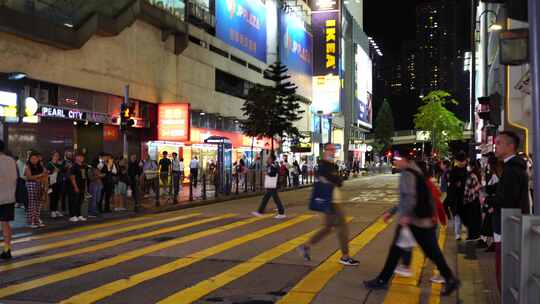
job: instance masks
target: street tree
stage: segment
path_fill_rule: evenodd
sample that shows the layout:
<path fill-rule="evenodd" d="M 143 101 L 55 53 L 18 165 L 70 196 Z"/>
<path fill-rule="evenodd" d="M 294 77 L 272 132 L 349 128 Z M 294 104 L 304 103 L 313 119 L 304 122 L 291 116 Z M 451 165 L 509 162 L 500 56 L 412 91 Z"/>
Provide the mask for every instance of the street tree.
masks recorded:
<path fill-rule="evenodd" d="M 455 115 L 444 106 L 452 104 L 459 104 L 459 102 L 452 97 L 450 93 L 442 90 L 434 90 L 421 99 L 423 104 L 419 107 L 414 119 L 415 127 L 418 130 L 428 131 L 432 146 L 432 154 L 437 152 L 441 155 L 447 155 L 448 151 L 448 142 L 454 140 L 460 140 L 463 136 L 463 130 L 464 122 L 455 116 Z"/>
<path fill-rule="evenodd" d="M 375 122 L 374 136 L 375 134 L 374 147 L 375 151 L 382 153 L 387 150 L 391 148 L 393 139 L 392 139 L 394 132 L 394 120 L 392 112 L 390 105 L 386 98 L 378 112 Z"/>
<path fill-rule="evenodd" d="M 264 72 L 264 78 L 272 82 L 272 86 L 256 85 L 250 89 L 247 97 L 242 108 L 243 113 L 246 118 L 242 123 L 243 132 L 248 136 L 260 138 L 265 137 L 273 139 L 277 137 L 282 141 L 287 137 L 294 139 L 301 137 L 300 131 L 294 126 L 294 122 L 300 120 L 303 112 L 300 105 L 300 98 L 296 93 L 297 87 L 289 80 L 291 75 L 287 75 L 288 68 L 278 61 L 267 68 Z M 271 148 L 274 152 L 274 143 L 272 139 L 272 144 Z"/>

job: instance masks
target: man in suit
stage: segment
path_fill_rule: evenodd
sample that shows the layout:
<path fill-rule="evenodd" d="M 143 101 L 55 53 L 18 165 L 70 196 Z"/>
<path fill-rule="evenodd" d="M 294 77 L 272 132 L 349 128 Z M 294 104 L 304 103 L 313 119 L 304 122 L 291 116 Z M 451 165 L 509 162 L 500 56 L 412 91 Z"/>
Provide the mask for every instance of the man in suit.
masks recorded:
<path fill-rule="evenodd" d="M 527 164 L 523 158 L 517 156 L 520 140 L 517 134 L 511 131 L 502 131 L 499 135 L 496 141 L 496 150 L 495 154 L 498 159 L 504 162 L 503 172 L 497 189 L 494 207 L 494 238 L 496 249 L 496 270 L 498 287 L 501 288 L 501 235 L 502 231 L 501 216 L 503 208 L 520 209 L 523 214 L 530 214 L 529 195 L 529 184 L 527 170 Z"/>

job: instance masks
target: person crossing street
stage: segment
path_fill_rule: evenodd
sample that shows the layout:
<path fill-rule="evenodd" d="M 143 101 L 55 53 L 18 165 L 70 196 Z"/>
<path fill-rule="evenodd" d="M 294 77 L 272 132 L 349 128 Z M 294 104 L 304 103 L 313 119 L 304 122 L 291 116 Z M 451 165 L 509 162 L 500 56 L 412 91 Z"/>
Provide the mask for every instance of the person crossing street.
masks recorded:
<path fill-rule="evenodd" d="M 310 248 L 319 242 L 324 238 L 336 227 L 342 255 L 340 262 L 342 264 L 352 266 L 360 265 L 358 261 L 349 256 L 349 230 L 347 225 L 343 208 L 338 204 L 331 202 L 329 208 L 324 213 L 324 227 L 320 230 L 307 242 L 299 247 L 299 251 L 305 260 L 311 260 Z M 318 171 L 318 178 L 320 183 L 331 184 L 330 193 L 334 192 L 336 187 L 342 187 L 343 181 L 338 172 L 338 168 L 334 161 L 336 150 L 334 144 L 327 144 L 324 151 L 323 159 L 319 162 Z M 316 185 L 313 187 L 321 187 Z"/>
<path fill-rule="evenodd" d="M 263 197 L 260 205 L 258 211 L 252 212 L 253 216 L 261 217 L 265 210 L 267 204 L 270 198 L 273 198 L 278 210 L 278 214 L 274 217 L 277 219 L 281 219 L 286 218 L 285 211 L 282 203 L 279 197 L 277 190 L 278 168 L 275 162 L 275 157 L 272 153 L 267 159 L 267 163 L 265 180 L 264 184 L 265 184 L 266 193 Z"/>

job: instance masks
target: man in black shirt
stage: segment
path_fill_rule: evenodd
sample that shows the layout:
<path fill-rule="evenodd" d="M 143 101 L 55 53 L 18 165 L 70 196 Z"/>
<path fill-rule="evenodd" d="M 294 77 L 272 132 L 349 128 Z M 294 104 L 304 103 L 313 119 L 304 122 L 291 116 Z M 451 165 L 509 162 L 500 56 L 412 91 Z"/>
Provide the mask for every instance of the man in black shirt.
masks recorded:
<path fill-rule="evenodd" d="M 70 170 L 70 188 L 69 186 L 70 196 L 69 206 L 70 222 L 85 221 L 87 219 L 81 216 L 81 207 L 84 197 L 85 190 L 86 180 L 85 168 L 83 167 L 84 157 L 82 154 L 77 154 L 75 158 L 75 162 L 72 166 Z"/>
<path fill-rule="evenodd" d="M 162 155 L 163 155 L 162 159 L 159 162 L 160 179 L 162 185 L 165 189 L 165 191 L 169 191 L 168 182 L 169 175 L 171 167 L 171 161 L 168 157 L 168 152 L 164 151 Z"/>
<path fill-rule="evenodd" d="M 138 210 L 138 203 L 139 187 L 138 189 L 139 183 L 139 179 L 142 173 L 142 168 L 140 162 L 135 154 L 131 154 L 128 166 L 128 172 L 129 182 L 132 192 L 132 196 L 134 203 L 134 211 L 137 212 Z"/>

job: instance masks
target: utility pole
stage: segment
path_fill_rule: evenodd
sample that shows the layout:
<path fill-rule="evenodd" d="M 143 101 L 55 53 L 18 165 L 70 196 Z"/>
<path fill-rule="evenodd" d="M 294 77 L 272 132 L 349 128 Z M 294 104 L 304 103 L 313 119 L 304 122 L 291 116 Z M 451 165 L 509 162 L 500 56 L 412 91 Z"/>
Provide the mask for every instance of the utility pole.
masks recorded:
<path fill-rule="evenodd" d="M 127 129 L 126 129 L 122 131 L 123 137 L 123 157 L 126 159 L 128 159 L 128 144 L 127 133 Z M 124 90 L 124 104 L 127 108 L 129 105 L 129 85 L 125 85 Z M 122 113 L 119 115 L 121 116 L 124 114 Z M 121 125 L 120 128 L 122 128 Z"/>
<path fill-rule="evenodd" d="M 476 101 L 476 40 L 475 36 L 476 30 L 477 0 L 472 0 L 471 3 L 472 7 L 471 8 L 471 47 L 471 75 L 470 79 L 471 83 L 470 88 L 470 121 L 471 125 L 472 137 L 470 151 L 470 155 L 471 159 L 475 159 L 475 155 L 476 131 L 475 107 Z"/>
<path fill-rule="evenodd" d="M 538 134 L 540 134 L 540 49 L 540 1 L 536 0 L 528 0 L 529 28 L 529 40 L 531 59 L 530 66 L 532 82 L 532 93 L 533 125 L 532 134 L 534 139 L 533 146 L 533 172 L 534 194 L 534 212 L 536 215 L 540 215 L 540 200 L 539 196 L 540 188 L 540 140 L 538 140 Z"/>

